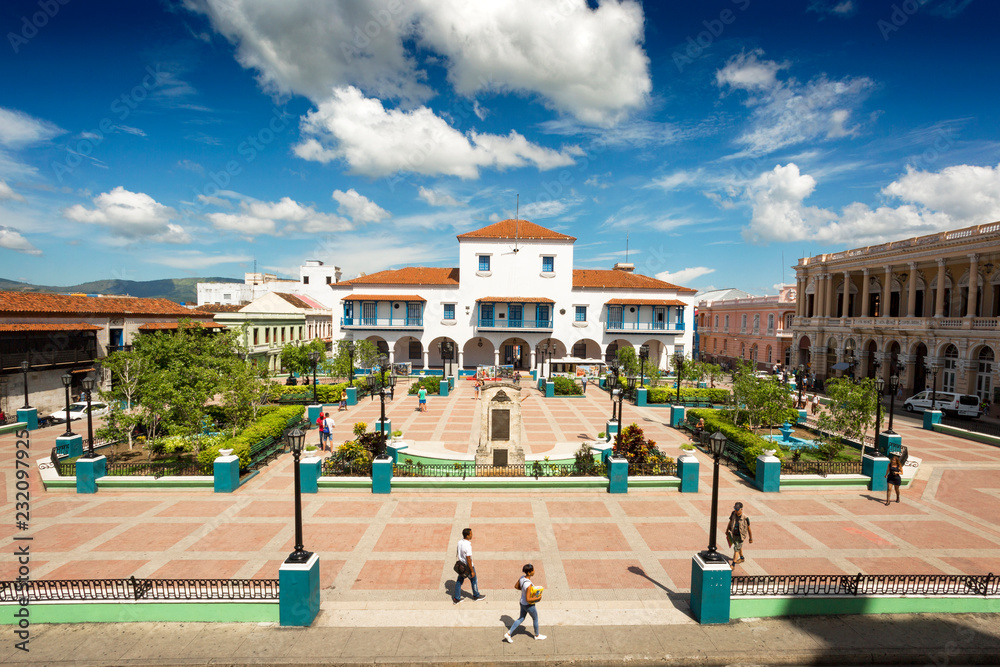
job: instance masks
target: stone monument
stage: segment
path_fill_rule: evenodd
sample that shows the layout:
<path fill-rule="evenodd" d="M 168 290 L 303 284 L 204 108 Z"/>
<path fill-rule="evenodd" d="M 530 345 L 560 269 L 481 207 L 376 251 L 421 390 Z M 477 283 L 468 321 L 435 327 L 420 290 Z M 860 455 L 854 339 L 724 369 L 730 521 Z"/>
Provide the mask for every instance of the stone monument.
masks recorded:
<path fill-rule="evenodd" d="M 525 457 L 522 445 L 521 391 L 520 386 L 510 382 L 500 381 L 482 389 L 480 404 L 480 438 L 476 453 L 476 464 L 497 466 L 524 465 Z"/>

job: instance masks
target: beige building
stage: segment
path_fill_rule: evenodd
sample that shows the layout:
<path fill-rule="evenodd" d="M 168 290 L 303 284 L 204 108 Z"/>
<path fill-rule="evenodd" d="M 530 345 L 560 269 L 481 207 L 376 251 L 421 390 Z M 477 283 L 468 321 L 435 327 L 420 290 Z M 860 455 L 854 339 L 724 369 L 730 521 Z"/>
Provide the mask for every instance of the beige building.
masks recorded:
<path fill-rule="evenodd" d="M 899 374 L 905 397 L 931 385 L 928 365 L 936 374 L 936 389 L 977 394 L 992 401 L 1000 342 L 1000 269 L 1000 223 L 994 223 L 801 259 L 796 269 L 798 298 L 793 326 L 793 365 L 804 363 L 822 379 L 848 374 L 870 377 Z"/>

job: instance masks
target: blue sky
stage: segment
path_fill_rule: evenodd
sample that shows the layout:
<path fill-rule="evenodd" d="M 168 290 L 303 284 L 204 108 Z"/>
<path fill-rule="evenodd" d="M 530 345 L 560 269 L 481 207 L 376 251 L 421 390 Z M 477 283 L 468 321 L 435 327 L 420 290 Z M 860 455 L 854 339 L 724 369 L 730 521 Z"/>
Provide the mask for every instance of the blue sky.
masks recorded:
<path fill-rule="evenodd" d="M 346 277 L 404 265 L 457 266 L 456 235 L 514 215 L 517 194 L 521 217 L 576 237 L 576 268 L 609 268 L 627 256 L 639 272 L 698 289 L 733 286 L 758 294 L 774 293 L 798 257 L 1000 220 L 1000 129 L 994 28 L 1000 7 L 984 0 L 635 2 L 568 0 L 358 0 L 351 2 L 232 0 L 134 1 L 38 0 L 0 4 L 0 277 L 58 286 L 109 278 L 138 280 L 194 276 L 240 276 L 254 267 L 292 277 L 303 260 L 316 258 L 342 267 Z"/>

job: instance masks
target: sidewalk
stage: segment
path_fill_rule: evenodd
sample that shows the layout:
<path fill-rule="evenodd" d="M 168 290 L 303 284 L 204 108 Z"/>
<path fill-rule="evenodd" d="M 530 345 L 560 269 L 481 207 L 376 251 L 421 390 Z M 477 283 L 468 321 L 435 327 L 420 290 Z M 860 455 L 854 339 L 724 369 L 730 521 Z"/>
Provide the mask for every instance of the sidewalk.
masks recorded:
<path fill-rule="evenodd" d="M 493 609 L 494 628 L 420 627 L 420 609 L 411 609 L 413 626 L 280 628 L 273 625 L 180 623 L 174 624 L 100 624 L 33 627 L 29 654 L 12 648 L 9 641 L 0 654 L 3 664 L 92 665 L 190 665 L 194 664 L 255 665 L 512 665 L 569 664 L 581 667 L 612 664 L 721 666 L 726 665 L 952 665 L 995 664 L 1000 650 L 1000 615 L 854 616 L 748 620 L 723 626 L 679 625 L 605 626 L 605 621 L 615 616 L 614 609 L 596 610 L 593 625 L 546 626 L 551 607 L 542 605 L 540 615 L 547 640 L 535 641 L 523 631 L 516 633 L 513 644 L 502 643 L 502 623 L 510 623 L 511 604 Z"/>

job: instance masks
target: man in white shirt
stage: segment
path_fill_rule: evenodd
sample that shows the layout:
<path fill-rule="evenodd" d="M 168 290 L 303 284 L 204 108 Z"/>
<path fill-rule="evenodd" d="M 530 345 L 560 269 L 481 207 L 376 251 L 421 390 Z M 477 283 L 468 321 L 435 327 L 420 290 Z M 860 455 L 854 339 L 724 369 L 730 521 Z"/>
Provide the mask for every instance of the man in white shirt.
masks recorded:
<path fill-rule="evenodd" d="M 326 444 L 329 445 L 329 451 L 333 453 L 333 443 L 332 434 L 335 426 L 335 422 L 332 416 L 332 413 L 326 413 L 326 416 L 324 420 L 324 426 L 326 430 Z M 321 451 L 326 451 L 326 447 L 324 446 Z"/>
<path fill-rule="evenodd" d="M 457 559 L 465 565 L 467 574 L 458 576 L 454 589 L 453 602 L 456 604 L 462 601 L 461 594 L 461 590 L 464 580 L 468 577 L 471 582 L 473 600 L 478 601 L 483 599 L 487 596 L 479 593 L 478 587 L 477 576 L 473 561 L 471 540 L 473 536 L 471 528 L 465 528 L 462 533 L 463 539 L 459 540 L 457 546 Z"/>

